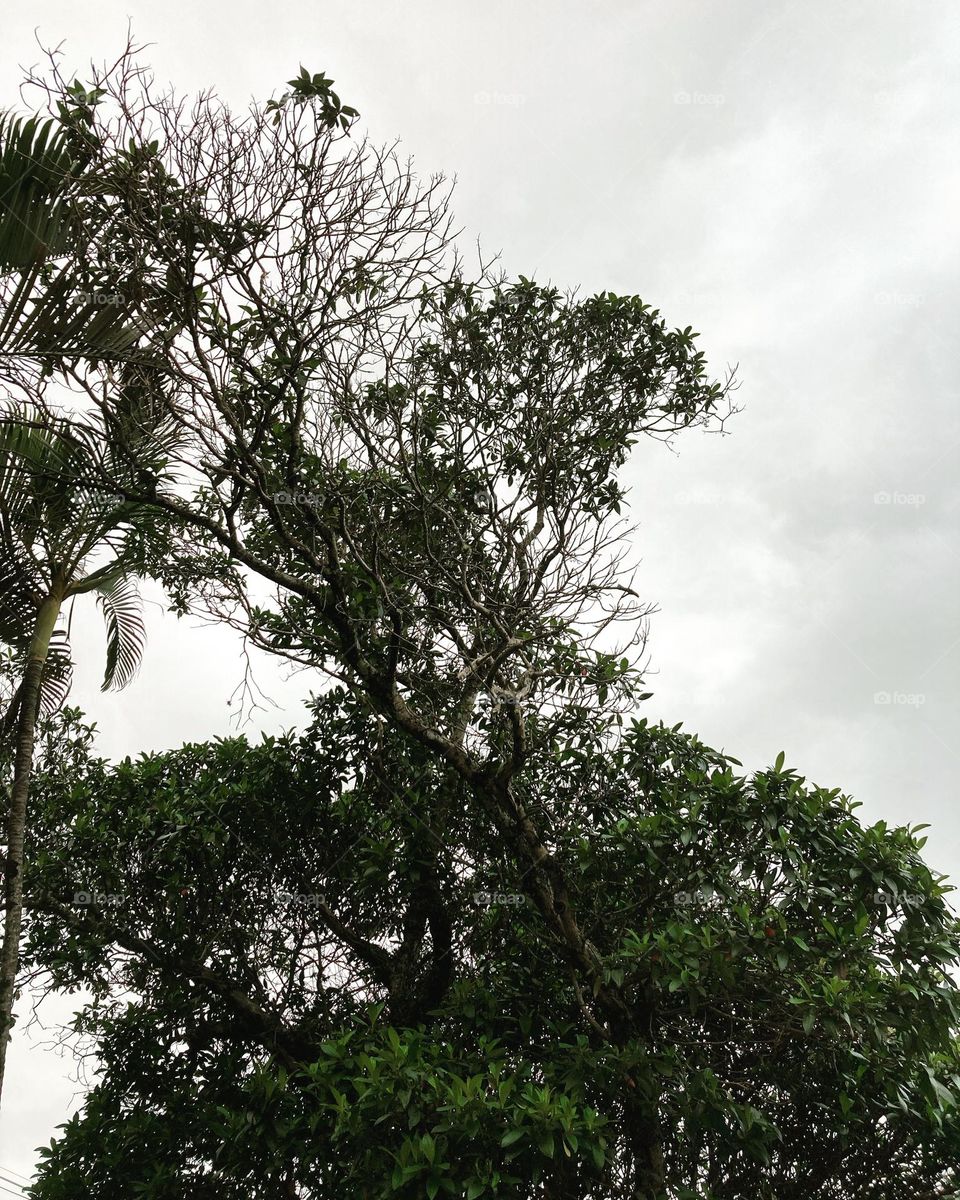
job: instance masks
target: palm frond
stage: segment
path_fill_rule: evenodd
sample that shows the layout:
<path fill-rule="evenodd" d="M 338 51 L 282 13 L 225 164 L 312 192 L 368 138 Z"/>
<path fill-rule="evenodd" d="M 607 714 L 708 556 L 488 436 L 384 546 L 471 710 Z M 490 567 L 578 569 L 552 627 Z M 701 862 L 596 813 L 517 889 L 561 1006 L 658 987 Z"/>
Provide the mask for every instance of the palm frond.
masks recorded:
<path fill-rule="evenodd" d="M 38 487 L 42 482 L 50 455 L 49 440 L 22 421 L 16 412 L 4 412 L 0 417 L 0 505 L 11 521 L 22 524 L 32 510 L 36 509 Z M 47 486 L 52 491 L 53 477 L 48 475 Z"/>
<path fill-rule="evenodd" d="M 111 447 L 103 438 L 70 422 L 14 406 L 0 410 L 0 556 L 4 551 L 3 524 L 8 525 L 8 542 L 14 533 L 24 549 L 32 545 L 31 533 L 42 529 L 56 549 L 63 566 L 80 565 L 90 551 L 115 531 L 136 522 L 140 509 L 109 490 L 103 476 L 130 474 L 130 467 L 115 471 L 110 463 Z"/>
<path fill-rule="evenodd" d="M 0 269 L 23 271 L 25 275 L 51 257 L 64 252 L 67 244 L 68 209 L 66 184 L 72 172 L 72 164 L 63 130 L 51 119 L 41 122 L 36 118 L 22 119 L 0 114 Z"/>
<path fill-rule="evenodd" d="M 0 716 L 0 760 L 11 755 L 14 749 L 14 736 L 18 721 L 23 688 L 23 682 L 22 677 L 7 701 L 4 696 Z"/>
<path fill-rule="evenodd" d="M 28 647 L 38 609 L 38 596 L 42 583 L 35 565 L 29 558 L 17 562 L 0 558 L 0 643 L 19 651 L 25 651 Z"/>
<path fill-rule="evenodd" d="M 141 600 L 133 577 L 120 572 L 97 583 L 98 602 L 103 610 L 107 631 L 107 651 L 105 675 L 101 690 L 124 688 L 134 678 L 140 666 L 146 637 Z"/>
<path fill-rule="evenodd" d="M 64 129 L 52 120 L 24 119 L 0 115 L 0 277 L 6 277 L 0 296 L 0 353 L 43 357 L 51 367 L 58 359 L 109 359 L 122 356 L 150 327 L 117 285 L 99 286 L 86 252 L 100 217 L 90 217 L 91 205 L 80 206 L 80 168 L 71 158 Z"/>
<path fill-rule="evenodd" d="M 71 263 L 62 267 L 42 288 L 33 287 L 29 307 L 16 314 L 19 319 L 15 327 L 9 320 L 0 324 L 0 346 L 5 352 L 54 360 L 62 358 L 68 360 L 83 358 L 108 360 L 119 358 L 137 342 L 142 331 L 131 319 L 133 314 L 118 292 L 103 293 L 88 282 L 77 277 Z"/>
<path fill-rule="evenodd" d="M 24 547 L 31 547 L 41 529 L 55 542 L 65 538 L 69 541 L 83 524 L 78 510 L 83 504 L 82 481 L 89 468 L 63 423 L 39 419 L 22 407 L 12 407 L 0 411 L 0 510 L 11 531 L 15 530 L 18 538 Z"/>
<path fill-rule="evenodd" d="M 69 693 L 73 677 L 73 665 L 68 635 L 64 630 L 58 629 L 53 634 L 41 679 L 41 686 L 36 715 L 49 717 L 61 708 Z M 23 692 L 23 671 L 27 655 L 13 653 L 5 666 L 7 670 L 16 667 L 20 678 L 9 699 L 0 708 L 0 756 L 11 753 L 19 718 Z"/>
<path fill-rule="evenodd" d="M 52 636 L 41 680 L 40 709 L 42 714 L 48 716 L 60 709 L 69 693 L 73 676 L 73 663 L 68 634 L 63 629 L 57 629 Z"/>

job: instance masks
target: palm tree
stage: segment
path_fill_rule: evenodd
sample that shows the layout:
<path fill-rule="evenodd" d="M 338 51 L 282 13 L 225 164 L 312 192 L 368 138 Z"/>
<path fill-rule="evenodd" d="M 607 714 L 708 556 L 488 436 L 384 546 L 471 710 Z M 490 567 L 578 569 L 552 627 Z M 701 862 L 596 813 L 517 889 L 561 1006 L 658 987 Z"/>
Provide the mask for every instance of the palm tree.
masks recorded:
<path fill-rule="evenodd" d="M 0 641 L 15 652 L 21 679 L 6 713 L 0 716 L 0 750 L 7 746 L 14 765 L 7 812 L 3 942 L 0 951 L 0 1092 L 2 1088 L 18 966 L 23 892 L 24 835 L 37 720 L 44 708 L 53 709 L 63 700 L 70 685 L 70 649 L 59 621 L 65 606 L 80 594 L 96 594 L 108 625 L 105 688 L 123 688 L 137 672 L 144 636 L 135 577 L 143 564 L 143 553 L 157 527 L 156 517 L 94 485 L 107 465 L 121 481 L 146 462 L 153 473 L 163 467 L 154 451 L 163 441 L 157 399 L 157 358 L 142 341 L 169 316 L 160 305 L 151 320 L 141 304 L 127 303 L 121 288 L 131 281 L 103 267 L 104 258 L 88 251 L 110 243 L 111 172 L 97 161 L 90 114 L 99 98 L 74 85 L 71 106 L 61 106 L 61 121 L 15 118 L 0 114 L 0 354 L 49 378 L 57 368 L 79 360 L 112 364 L 106 374 L 123 400 L 123 417 L 97 439 L 84 436 L 68 421 L 9 406 L 0 415 Z M 112 275 L 111 303 L 103 304 L 103 289 Z"/>
<path fill-rule="evenodd" d="M 107 629 L 107 652 L 103 689 L 125 687 L 136 674 L 144 642 L 144 629 L 135 577 L 144 566 L 144 552 L 157 528 L 141 507 L 98 489 L 90 483 L 95 467 L 90 447 L 65 423 L 38 422 L 25 413 L 12 411 L 0 416 L 0 641 L 12 649 L 21 665 L 21 682 L 1 723 L 14 760 L 7 818 L 4 928 L 0 965 L 0 1085 L 1 1090 L 18 965 L 23 896 L 24 835 L 37 720 L 42 710 L 56 707 L 65 698 L 71 675 L 69 643 L 58 623 L 66 605 L 79 595 L 94 593 L 103 611 Z"/>

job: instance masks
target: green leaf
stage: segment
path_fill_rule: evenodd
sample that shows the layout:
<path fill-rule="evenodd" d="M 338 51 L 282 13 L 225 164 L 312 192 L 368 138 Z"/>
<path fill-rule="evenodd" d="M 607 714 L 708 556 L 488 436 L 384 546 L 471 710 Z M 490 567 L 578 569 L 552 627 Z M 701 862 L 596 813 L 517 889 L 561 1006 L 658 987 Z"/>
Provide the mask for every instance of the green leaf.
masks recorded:
<path fill-rule="evenodd" d="M 141 661 L 146 633 L 141 614 L 141 601 L 134 580 L 119 571 L 97 587 L 98 600 L 103 610 L 107 628 L 107 658 L 102 690 L 125 687 L 135 676 Z"/>
<path fill-rule="evenodd" d="M 555 1140 L 552 1133 L 538 1134 L 537 1143 L 540 1150 L 546 1157 L 553 1158 L 555 1153 Z"/>

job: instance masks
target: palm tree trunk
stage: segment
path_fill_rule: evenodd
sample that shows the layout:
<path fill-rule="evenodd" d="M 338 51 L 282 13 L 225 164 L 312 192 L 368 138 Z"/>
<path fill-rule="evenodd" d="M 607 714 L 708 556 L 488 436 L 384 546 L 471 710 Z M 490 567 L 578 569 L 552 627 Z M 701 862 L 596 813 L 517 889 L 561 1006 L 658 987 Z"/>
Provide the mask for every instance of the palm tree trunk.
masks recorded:
<path fill-rule="evenodd" d="M 0 1094 L 3 1086 L 7 1048 L 11 1031 L 14 994 L 19 961 L 19 947 L 22 913 L 24 843 L 27 803 L 33 759 L 36 721 L 38 713 L 42 676 L 62 600 L 55 588 L 42 603 L 37 615 L 20 693 L 13 781 L 10 798 L 6 835 L 7 851 L 4 876 L 4 924 L 2 949 L 0 953 Z"/>

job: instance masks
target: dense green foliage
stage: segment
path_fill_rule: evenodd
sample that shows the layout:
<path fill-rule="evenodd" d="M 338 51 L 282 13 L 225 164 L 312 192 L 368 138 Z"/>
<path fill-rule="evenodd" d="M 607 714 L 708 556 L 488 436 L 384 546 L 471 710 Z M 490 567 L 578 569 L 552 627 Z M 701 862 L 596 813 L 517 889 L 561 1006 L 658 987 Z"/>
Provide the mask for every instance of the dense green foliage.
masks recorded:
<path fill-rule="evenodd" d="M 100 1196 L 619 1196 L 623 1086 L 658 1093 L 671 1197 L 913 1197 L 946 1185 L 947 1164 L 960 1162 L 957 990 L 946 969 L 960 957 L 960 929 L 944 903 L 942 885 L 922 863 L 916 831 L 860 826 L 843 796 L 809 785 L 781 763 L 747 780 L 730 760 L 682 732 L 634 721 L 615 747 L 586 736 L 557 749 L 523 784 L 571 878 L 585 929 L 612 977 L 650 999 L 654 1039 L 615 1047 L 586 1015 L 567 973 L 543 944 L 520 878 L 495 854 L 455 782 L 339 692 L 320 700 L 308 732 L 251 746 L 239 738 L 122 763 L 85 762 L 81 727 L 73 761 L 46 771 L 29 889 L 48 898 L 31 920 L 30 953 L 60 987 L 89 987 L 95 996 L 79 1023 L 102 1055 L 102 1079 L 48 1155 L 37 1197 Z M 223 996 L 194 975 L 189 964 L 205 965 L 276 1020 L 276 1053 Z M 357 940 L 357 952 L 332 933 L 317 906 L 327 905 Z M 377 948 L 401 949 L 398 963 L 382 971 Z"/>

